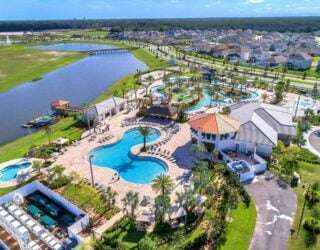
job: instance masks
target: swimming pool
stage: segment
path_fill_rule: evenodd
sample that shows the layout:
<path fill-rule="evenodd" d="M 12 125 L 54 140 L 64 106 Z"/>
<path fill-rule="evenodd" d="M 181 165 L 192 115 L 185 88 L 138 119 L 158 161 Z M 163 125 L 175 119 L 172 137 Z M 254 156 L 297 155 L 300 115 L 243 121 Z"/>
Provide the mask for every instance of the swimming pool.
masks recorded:
<path fill-rule="evenodd" d="M 29 162 L 21 162 L 23 163 L 19 163 L 11 165 L 10 165 L 6 167 L 1 170 L 0 171 L 0 182 L 8 182 L 12 181 L 16 178 L 19 171 L 31 167 L 31 163 Z"/>
<path fill-rule="evenodd" d="M 147 184 L 152 182 L 157 176 L 166 172 L 167 170 L 167 165 L 162 161 L 158 159 L 150 157 L 138 157 L 131 154 L 130 149 L 134 146 L 143 143 L 143 136 L 139 133 L 138 127 L 127 131 L 121 140 L 113 144 L 97 148 L 91 152 L 92 158 L 92 164 L 98 167 L 106 168 L 110 168 L 118 172 L 122 179 L 137 184 Z M 148 143 L 156 141 L 160 137 L 160 133 L 157 129 L 152 129 L 147 139 Z"/>
<path fill-rule="evenodd" d="M 187 113 L 191 113 L 199 111 L 206 107 L 210 106 L 210 104 L 213 106 L 222 106 L 228 103 L 231 103 L 233 99 L 226 97 L 221 93 L 219 93 L 220 96 L 224 96 L 224 99 L 225 100 L 211 100 L 211 98 L 207 90 L 203 90 L 203 97 L 199 102 L 187 109 Z M 240 100 L 245 101 L 253 101 L 257 99 L 259 95 L 255 92 L 253 91 L 249 91 L 250 96 L 246 98 L 243 98 Z"/>

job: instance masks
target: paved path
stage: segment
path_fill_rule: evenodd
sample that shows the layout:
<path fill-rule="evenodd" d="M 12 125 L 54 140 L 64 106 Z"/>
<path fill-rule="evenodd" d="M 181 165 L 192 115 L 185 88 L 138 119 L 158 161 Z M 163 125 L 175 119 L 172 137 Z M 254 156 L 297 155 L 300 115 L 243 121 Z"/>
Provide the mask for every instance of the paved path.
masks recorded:
<path fill-rule="evenodd" d="M 287 249 L 287 243 L 290 233 L 291 226 L 293 222 L 296 209 L 297 199 L 293 190 L 289 187 L 281 188 L 275 180 L 265 180 L 265 176 L 261 175 L 256 178 L 254 182 L 245 187 L 252 197 L 256 205 L 257 213 L 257 220 L 253 238 L 251 242 L 250 249 L 255 250 L 283 250 Z"/>
<path fill-rule="evenodd" d="M 320 126 L 316 126 L 318 127 L 312 127 L 309 132 L 305 134 L 304 137 L 306 141 L 306 145 L 304 147 L 308 149 L 313 153 L 319 157 L 320 157 L 320 137 L 318 137 L 315 133 L 315 132 L 320 130 Z"/>

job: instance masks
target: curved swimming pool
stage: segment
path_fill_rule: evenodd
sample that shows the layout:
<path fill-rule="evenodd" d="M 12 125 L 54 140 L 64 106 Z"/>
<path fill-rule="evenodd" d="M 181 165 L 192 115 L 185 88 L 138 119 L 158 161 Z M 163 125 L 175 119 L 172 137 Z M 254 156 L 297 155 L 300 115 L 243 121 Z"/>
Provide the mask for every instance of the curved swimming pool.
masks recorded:
<path fill-rule="evenodd" d="M 132 155 L 130 151 L 133 146 L 143 143 L 143 137 L 137 128 L 126 131 L 121 140 L 113 144 L 97 148 L 91 152 L 92 158 L 92 164 L 98 167 L 106 168 L 110 168 L 118 172 L 122 179 L 137 184 L 147 184 L 152 182 L 157 176 L 166 172 L 167 170 L 167 165 L 162 161 L 158 159 L 150 157 L 139 157 Z M 152 129 L 147 139 L 147 143 L 153 142 L 160 138 L 160 133 L 157 129 Z"/>
<path fill-rule="evenodd" d="M 210 106 L 210 104 L 213 106 L 223 106 L 228 103 L 226 102 L 229 100 L 233 101 L 229 98 L 224 96 L 224 94 L 220 93 L 219 94 L 224 97 L 224 100 L 211 100 L 211 97 L 206 89 L 204 89 L 203 92 L 203 98 L 198 102 L 194 105 L 187 109 L 187 113 L 191 113 L 199 111 L 206 107 Z M 251 101 L 257 100 L 258 96 L 259 97 L 258 93 L 257 93 L 253 91 L 249 91 L 249 96 L 240 100 L 245 101 Z"/>
<path fill-rule="evenodd" d="M 12 181 L 16 178 L 19 171 L 31 167 L 31 163 L 29 162 L 22 162 L 24 163 L 19 163 L 7 166 L 1 170 L 0 171 L 0 183 L 3 182 L 8 182 Z"/>

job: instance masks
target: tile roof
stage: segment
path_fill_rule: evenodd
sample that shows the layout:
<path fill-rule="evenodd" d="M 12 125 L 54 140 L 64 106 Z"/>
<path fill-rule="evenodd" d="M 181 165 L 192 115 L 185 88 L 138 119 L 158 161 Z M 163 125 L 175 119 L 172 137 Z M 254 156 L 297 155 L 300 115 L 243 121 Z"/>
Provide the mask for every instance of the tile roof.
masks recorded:
<path fill-rule="evenodd" d="M 228 116 L 217 113 L 213 114 L 212 113 L 210 114 L 206 114 L 198 116 L 189 121 L 189 125 L 194 129 L 205 133 L 214 134 L 223 134 L 230 133 L 238 131 L 240 124 L 238 121 L 233 119 Z"/>

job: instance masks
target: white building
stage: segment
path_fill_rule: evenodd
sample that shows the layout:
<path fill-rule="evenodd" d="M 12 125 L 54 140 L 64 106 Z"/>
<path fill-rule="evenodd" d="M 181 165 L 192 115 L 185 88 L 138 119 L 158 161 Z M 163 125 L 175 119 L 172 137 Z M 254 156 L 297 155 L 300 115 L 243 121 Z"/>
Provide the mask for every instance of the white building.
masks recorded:
<path fill-rule="evenodd" d="M 241 103 L 230 106 L 231 112 L 229 116 L 222 115 L 217 113 L 213 114 L 206 114 L 198 116 L 189 121 L 193 141 L 198 143 L 211 144 L 217 149 L 223 151 L 231 150 L 246 154 L 250 153 L 262 156 L 268 156 L 272 153 L 272 149 L 277 145 L 278 139 L 287 144 L 290 143 L 291 138 L 295 135 L 295 128 L 292 122 L 292 115 L 287 109 L 272 105 L 252 103 Z"/>
<path fill-rule="evenodd" d="M 85 120 L 95 121 L 95 122 L 99 123 L 108 117 L 112 116 L 125 109 L 126 107 L 126 103 L 127 103 L 125 99 L 117 97 L 112 97 L 102 102 L 96 104 L 92 107 L 87 110 L 85 114 Z"/>

